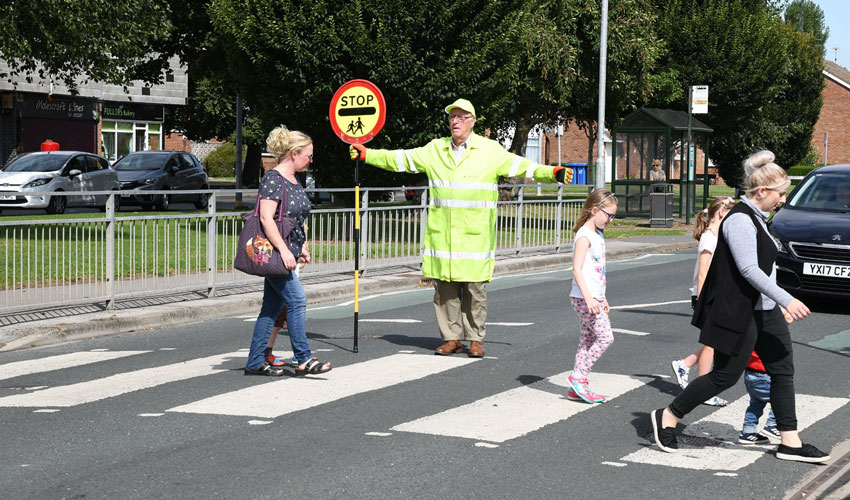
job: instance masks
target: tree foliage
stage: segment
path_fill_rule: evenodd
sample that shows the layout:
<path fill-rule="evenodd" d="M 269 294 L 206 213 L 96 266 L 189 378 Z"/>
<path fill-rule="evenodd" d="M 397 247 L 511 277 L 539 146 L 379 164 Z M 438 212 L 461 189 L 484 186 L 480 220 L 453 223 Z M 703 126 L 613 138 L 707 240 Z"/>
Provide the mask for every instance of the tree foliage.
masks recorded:
<path fill-rule="evenodd" d="M 39 78 L 56 80 L 74 89 L 79 79 L 126 85 L 137 79 L 152 83 L 161 82 L 168 67 L 173 31 L 170 3 L 159 0 L 124 0 L 117 2 L 98 0 L 7 0 L 0 9 L 0 56 L 7 64 L 9 73 L 0 73 L 0 78 L 10 79 L 20 75 L 30 80 L 36 74 Z"/>
<path fill-rule="evenodd" d="M 823 11 L 816 3 L 811 0 L 793 0 L 787 7 L 784 14 L 785 22 L 789 24 L 797 31 L 811 35 L 815 40 L 818 46 L 822 48 L 821 55 L 825 54 L 826 46 L 826 42 L 829 37 L 829 27 L 826 25 Z"/>
<path fill-rule="evenodd" d="M 775 5 L 763 0 L 654 0 L 656 8 L 662 13 L 657 26 L 669 49 L 661 64 L 670 70 L 682 92 L 690 85 L 709 85 L 709 114 L 699 119 L 713 127 L 711 157 L 718 166 L 720 175 L 731 185 L 736 185 L 742 177 L 740 162 L 755 149 L 766 148 L 775 151 L 779 164 L 791 166 L 804 157 L 810 146 L 812 129 L 820 110 L 820 93 L 823 87 L 822 62 L 813 38 L 796 32 L 782 22 Z M 669 99 L 657 94 L 649 104 L 687 111 L 686 99 Z"/>
<path fill-rule="evenodd" d="M 320 183 L 327 185 L 351 185 L 353 179 L 346 146 L 333 136 L 328 120 L 328 107 L 334 90 L 351 78 L 366 78 L 378 84 L 387 100 L 387 121 L 382 132 L 369 146 L 390 148 L 418 146 L 435 137 L 448 134 L 443 107 L 459 97 L 467 97 L 478 107 L 479 129 L 487 126 L 502 105 L 499 92 L 515 73 L 511 49 L 528 4 L 523 0 L 462 0 L 449 4 L 440 1 L 364 0 L 343 1 L 321 0 L 312 2 L 265 0 L 221 0 L 210 5 L 210 17 L 217 35 L 230 42 L 225 51 L 230 77 L 236 79 L 252 114 L 268 129 L 281 123 L 312 135 L 316 144 L 314 167 Z M 362 182 L 373 185 L 399 184 L 412 181 L 409 177 L 389 176 L 376 169 L 363 169 Z"/>

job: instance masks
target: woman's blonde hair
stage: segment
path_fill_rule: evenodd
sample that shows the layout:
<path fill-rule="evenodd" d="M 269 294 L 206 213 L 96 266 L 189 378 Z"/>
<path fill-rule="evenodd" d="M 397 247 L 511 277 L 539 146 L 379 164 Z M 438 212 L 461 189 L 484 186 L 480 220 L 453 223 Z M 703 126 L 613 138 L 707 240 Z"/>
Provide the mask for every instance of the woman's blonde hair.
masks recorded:
<path fill-rule="evenodd" d="M 730 210 L 735 204 L 734 200 L 730 197 L 723 198 L 717 198 L 706 208 L 696 214 L 696 224 L 693 235 L 696 240 L 699 240 L 717 213 L 722 210 Z"/>
<path fill-rule="evenodd" d="M 573 232 L 577 232 L 593 215 L 593 208 L 601 208 L 613 205 L 617 205 L 618 201 L 615 195 L 609 190 L 600 188 L 592 191 L 585 201 L 580 214 L 572 229 Z"/>
<path fill-rule="evenodd" d="M 776 191 L 782 191 L 787 190 L 790 186 L 790 180 L 783 168 L 774 163 L 775 155 L 771 151 L 765 150 L 754 153 L 744 160 L 743 165 L 745 175 L 744 182 L 744 189 L 748 197 L 753 196 L 759 188 L 764 188 Z"/>
<path fill-rule="evenodd" d="M 313 143 L 312 139 L 305 134 L 299 131 L 290 131 L 285 125 L 280 125 L 271 131 L 268 136 L 266 142 L 266 150 L 273 155 L 278 163 L 287 155 L 294 152 L 300 152 L 301 149 Z"/>

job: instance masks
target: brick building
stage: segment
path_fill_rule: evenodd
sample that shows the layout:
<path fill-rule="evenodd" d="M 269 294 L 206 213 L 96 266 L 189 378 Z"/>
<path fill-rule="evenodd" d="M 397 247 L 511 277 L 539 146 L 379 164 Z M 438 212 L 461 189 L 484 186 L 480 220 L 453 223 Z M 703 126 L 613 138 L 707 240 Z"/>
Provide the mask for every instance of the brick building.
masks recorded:
<path fill-rule="evenodd" d="M 44 139 L 51 139 L 59 143 L 63 150 L 79 150 L 102 155 L 112 161 L 132 151 L 169 148 L 173 144 L 166 144 L 166 133 L 163 129 L 165 106 L 185 106 L 188 93 L 188 76 L 177 58 L 171 58 L 171 73 L 166 75 L 164 84 L 151 86 L 136 80 L 126 90 L 120 85 L 78 81 L 77 94 L 73 95 L 68 87 L 38 77 L 37 73 L 17 76 L 11 81 L 0 80 L 0 164 L 4 163 L 14 151 L 37 151 Z M 0 73 L 9 71 L 6 63 L 0 59 Z"/>
<path fill-rule="evenodd" d="M 850 70 L 846 69 L 831 61 L 824 60 L 825 87 L 822 93 L 823 97 L 823 104 L 819 118 L 815 126 L 812 139 L 822 162 L 825 158 L 827 163 L 832 164 L 850 163 Z M 825 149 L 825 139 L 829 140 Z"/>

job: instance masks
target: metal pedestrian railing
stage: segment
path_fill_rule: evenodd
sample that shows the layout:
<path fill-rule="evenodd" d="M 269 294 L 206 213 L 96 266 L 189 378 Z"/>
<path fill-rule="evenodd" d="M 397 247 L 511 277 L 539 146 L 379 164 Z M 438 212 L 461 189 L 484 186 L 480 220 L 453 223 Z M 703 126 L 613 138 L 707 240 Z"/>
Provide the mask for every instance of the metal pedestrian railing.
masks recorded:
<path fill-rule="evenodd" d="M 209 195 L 207 210 L 168 214 L 148 214 L 114 211 L 121 194 L 108 192 L 86 194 L 110 196 L 103 214 L 82 214 L 20 219 L 0 217 L 0 261 L 4 268 L 0 281 L 0 314 L 18 313 L 51 307 L 100 303 L 107 309 L 113 308 L 116 300 L 149 297 L 166 293 L 195 292 L 204 297 L 216 297 L 217 290 L 261 283 L 261 279 L 233 269 L 233 261 L 242 224 L 241 213 L 254 207 L 256 190 L 185 191 L 184 193 Z M 415 194 L 413 203 L 374 202 L 389 193 L 399 193 L 399 188 L 361 188 L 360 266 L 365 275 L 394 266 L 411 266 L 419 264 L 428 209 L 428 197 Z M 568 251 L 572 241 L 571 228 L 584 200 L 566 200 L 561 186 L 545 197 L 527 197 L 520 185 L 515 198 L 497 204 L 496 241 L 497 258 L 540 252 Z M 313 207 L 308 223 L 308 239 L 313 261 L 305 270 L 312 278 L 350 273 L 354 265 L 354 208 L 333 205 Z M 339 199 L 353 198 L 353 189 L 316 189 Z M 230 208 L 238 198 L 244 203 L 241 209 Z M 74 196 L 80 193 L 50 193 L 54 196 Z M 428 187 L 405 188 L 418 192 Z M 145 191 L 155 195 L 167 192 Z"/>

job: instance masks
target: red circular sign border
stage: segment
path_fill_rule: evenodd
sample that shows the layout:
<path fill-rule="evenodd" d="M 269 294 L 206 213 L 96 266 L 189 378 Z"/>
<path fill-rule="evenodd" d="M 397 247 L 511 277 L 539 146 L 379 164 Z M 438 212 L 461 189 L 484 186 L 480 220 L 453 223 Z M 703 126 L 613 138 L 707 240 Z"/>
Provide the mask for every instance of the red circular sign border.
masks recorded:
<path fill-rule="evenodd" d="M 348 144 L 364 144 L 368 142 L 376 136 L 384 126 L 386 117 L 386 103 L 383 94 L 377 86 L 368 80 L 360 79 L 353 79 L 343 84 L 335 93 L 331 101 L 329 109 L 329 118 L 331 126 L 336 136 Z M 338 102 L 344 92 L 351 88 L 358 86 L 365 87 L 376 95 L 380 106 L 378 120 L 372 131 L 368 134 L 362 137 L 352 137 L 346 135 L 335 121 L 335 109 Z"/>

